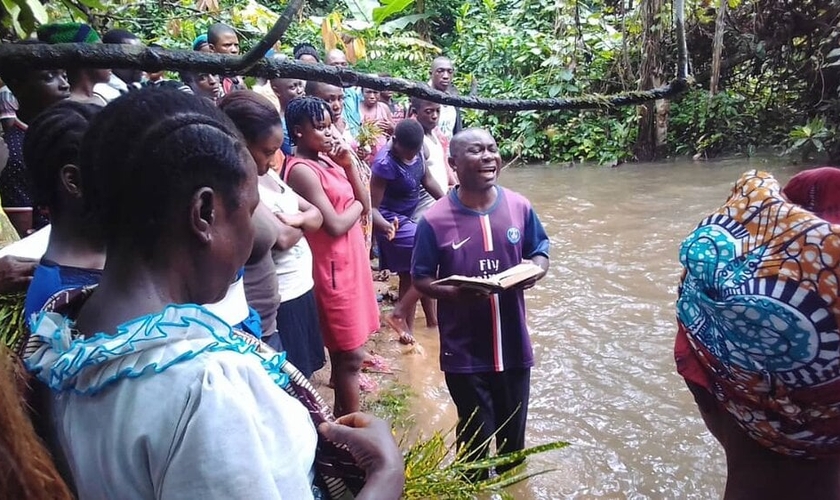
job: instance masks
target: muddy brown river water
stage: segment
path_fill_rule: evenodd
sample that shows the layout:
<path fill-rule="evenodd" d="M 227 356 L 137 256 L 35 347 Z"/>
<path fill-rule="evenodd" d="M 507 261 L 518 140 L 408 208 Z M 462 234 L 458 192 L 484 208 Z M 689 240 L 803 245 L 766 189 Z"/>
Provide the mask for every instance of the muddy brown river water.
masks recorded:
<path fill-rule="evenodd" d="M 556 440 L 571 441 L 571 447 L 531 459 L 528 470 L 557 469 L 509 489 L 517 499 L 713 499 L 721 497 L 725 480 L 725 464 L 722 451 L 705 428 L 680 377 L 675 372 L 672 351 L 675 328 L 674 305 L 679 269 L 677 255 L 679 243 L 704 216 L 723 202 L 740 174 L 752 167 L 773 172 L 782 183 L 801 169 L 771 160 L 741 159 L 704 163 L 685 161 L 650 164 L 632 164 L 614 168 L 587 167 L 567 168 L 531 166 L 504 170 L 500 183 L 529 197 L 551 237 L 551 271 L 526 297 L 535 358 L 527 436 L 529 446 Z M 425 433 L 454 426 L 455 415 L 438 366 L 436 331 L 420 329 L 416 336 L 426 350 L 427 356 L 407 355 L 404 376 L 417 392 L 413 407 L 419 429 Z"/>

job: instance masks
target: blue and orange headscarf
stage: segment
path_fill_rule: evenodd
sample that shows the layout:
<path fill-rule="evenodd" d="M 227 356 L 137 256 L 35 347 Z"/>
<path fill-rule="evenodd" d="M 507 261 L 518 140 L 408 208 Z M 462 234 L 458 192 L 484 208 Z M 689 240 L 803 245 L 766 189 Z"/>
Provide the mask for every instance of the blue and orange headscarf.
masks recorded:
<path fill-rule="evenodd" d="M 768 173 L 754 171 L 745 173 L 735 185 L 726 203 L 699 224 L 680 246 L 680 261 L 684 269 L 677 303 L 678 331 L 675 354 L 679 373 L 688 380 L 706 388 L 749 436 L 765 447 L 786 455 L 811 458 L 840 456 L 840 297 L 840 227 L 785 198 L 780 184 Z M 837 200 L 840 194 L 838 190 L 830 199 Z"/>

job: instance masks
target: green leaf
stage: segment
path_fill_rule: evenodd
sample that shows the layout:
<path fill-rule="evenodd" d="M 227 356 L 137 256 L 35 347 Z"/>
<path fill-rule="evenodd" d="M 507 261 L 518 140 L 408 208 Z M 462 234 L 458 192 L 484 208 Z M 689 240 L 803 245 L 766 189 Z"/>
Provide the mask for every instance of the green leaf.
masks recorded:
<path fill-rule="evenodd" d="M 34 20 L 39 23 L 43 24 L 48 22 L 48 15 L 45 7 L 41 4 L 39 0 L 25 0 L 25 4 L 28 8 L 31 13 Z"/>
<path fill-rule="evenodd" d="M 415 14 L 404 16 L 398 18 L 384 23 L 379 26 L 380 31 L 387 34 L 390 34 L 397 31 L 402 30 L 411 25 L 421 20 L 427 19 L 432 17 L 432 14 L 425 14 Z"/>
<path fill-rule="evenodd" d="M 413 4 L 414 0 L 383 0 L 381 6 L 373 9 L 373 22 L 376 24 L 381 24 L 390 17 L 401 13 L 405 11 Z"/>
<path fill-rule="evenodd" d="M 356 20 L 365 21 L 371 23 L 373 22 L 373 10 L 379 7 L 379 3 L 375 0 L 345 0 L 344 2 L 350 13 Z"/>
<path fill-rule="evenodd" d="M 21 12 L 21 7 L 16 3 L 12 0 L 1 0 L 2 4 L 9 16 L 11 20 L 12 26 L 17 34 L 20 38 L 24 38 L 27 34 L 23 29 L 20 24 L 19 19 Z"/>

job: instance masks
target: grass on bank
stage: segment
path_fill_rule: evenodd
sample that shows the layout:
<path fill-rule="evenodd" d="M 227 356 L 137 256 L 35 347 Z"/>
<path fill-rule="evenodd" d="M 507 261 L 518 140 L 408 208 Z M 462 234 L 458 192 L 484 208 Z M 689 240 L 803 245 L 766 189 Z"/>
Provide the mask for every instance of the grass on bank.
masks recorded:
<path fill-rule="evenodd" d="M 437 431 L 427 438 L 420 436 L 409 442 L 415 422 L 414 416 L 411 412 L 411 401 L 415 394 L 410 386 L 395 381 L 382 387 L 378 393 L 364 401 L 363 410 L 396 424 L 395 434 L 401 435 L 400 448 L 404 453 L 406 479 L 403 498 L 416 499 L 470 500 L 484 493 L 494 493 L 505 499 L 514 498 L 503 490 L 507 487 L 536 476 L 550 472 L 555 469 L 545 469 L 526 472 L 524 464 L 498 475 L 491 473 L 484 480 L 469 480 L 478 473 L 494 471 L 497 467 L 518 463 L 530 456 L 565 448 L 570 443 L 559 441 L 552 442 L 505 455 L 497 455 L 476 461 L 467 460 L 466 451 L 457 448 L 455 427 L 445 432 Z"/>

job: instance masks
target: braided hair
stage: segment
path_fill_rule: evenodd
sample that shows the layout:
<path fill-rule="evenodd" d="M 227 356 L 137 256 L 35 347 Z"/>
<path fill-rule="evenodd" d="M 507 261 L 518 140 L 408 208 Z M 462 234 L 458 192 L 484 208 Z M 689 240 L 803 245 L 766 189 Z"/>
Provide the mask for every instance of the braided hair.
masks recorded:
<path fill-rule="evenodd" d="M 173 210 L 187 205 L 192 195 L 201 187 L 209 187 L 220 193 L 227 207 L 232 210 L 240 206 L 239 191 L 253 163 L 234 124 L 208 100 L 172 89 L 145 88 L 122 96 L 103 109 L 94 121 L 82 144 L 81 159 L 82 177 L 85 181 L 85 201 L 101 222 L 108 246 L 118 243 L 140 249 L 149 256 L 170 223 Z"/>
<path fill-rule="evenodd" d="M 218 103 L 218 107 L 232 120 L 247 142 L 252 143 L 257 142 L 267 136 L 273 127 L 282 125 L 282 120 L 277 110 L 268 99 L 253 91 L 247 90 L 233 92 L 227 95 Z"/>
<path fill-rule="evenodd" d="M 287 132 L 294 143 L 295 136 L 293 132 L 296 126 L 301 126 L 307 122 L 314 126 L 316 122 L 324 120 L 325 117 L 332 115 L 328 103 L 321 98 L 310 96 L 301 96 L 290 101 L 285 112 L 285 116 Z"/>
<path fill-rule="evenodd" d="M 83 138 L 93 119 L 103 107 L 66 100 L 49 108 L 38 116 L 28 129 L 24 139 L 23 148 L 24 161 L 28 167 L 35 206 L 48 208 L 53 215 L 60 210 L 59 180 L 62 167 L 69 164 L 79 165 L 79 154 Z"/>

